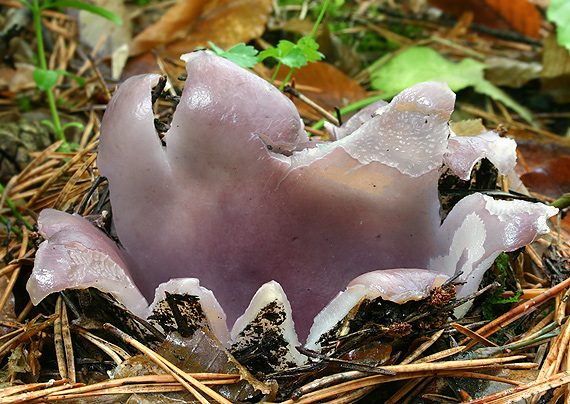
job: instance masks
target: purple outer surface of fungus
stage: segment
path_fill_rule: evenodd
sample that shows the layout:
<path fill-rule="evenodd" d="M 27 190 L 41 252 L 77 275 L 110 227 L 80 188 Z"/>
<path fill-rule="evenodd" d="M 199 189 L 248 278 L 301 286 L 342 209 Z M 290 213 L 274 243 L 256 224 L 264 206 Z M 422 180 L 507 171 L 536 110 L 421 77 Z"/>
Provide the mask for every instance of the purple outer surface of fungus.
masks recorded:
<path fill-rule="evenodd" d="M 470 138 L 451 137 L 448 122 L 456 98 L 444 83 L 422 83 L 405 90 L 386 105 L 378 104 L 363 111 L 341 128 L 327 127 L 339 140 L 304 149 L 309 143 L 295 105 L 269 83 L 226 60 L 202 51 L 187 55 L 188 79 L 163 147 L 154 127 L 150 92 L 159 75 L 136 76 L 123 83 L 107 107 L 101 130 L 98 168 L 109 180 L 114 224 L 124 250 L 82 218 L 47 209 L 41 213 L 38 223 L 45 240 L 39 250 L 27 288 L 35 304 L 52 292 L 67 288 L 95 286 L 110 292 L 136 313 L 146 312 L 146 302 L 130 278 L 152 299 L 157 284 L 176 278 L 158 289 L 157 299 L 167 291 L 199 295 L 212 329 L 224 343 L 230 343 L 222 306 L 231 324 L 255 299 L 231 333 L 235 334 L 269 301 L 275 298 L 286 311 L 283 333 L 290 345 L 297 344 L 285 291 L 301 338 L 306 336 L 315 315 L 326 306 L 313 326 L 308 344 L 314 344 L 320 333 L 348 312 L 360 298 L 384 293 L 405 299 L 425 293 L 443 273 L 448 276 L 463 272 L 459 280 L 468 282 L 458 291 L 461 297 L 476 290 L 486 269 L 501 251 L 512 251 L 529 243 L 539 234 L 549 230 L 545 220 L 558 211 L 545 205 L 519 201 L 498 201 L 478 193 L 463 198 L 441 222 L 437 180 L 445 167 L 462 178 L 468 177 L 475 162 L 487 156 L 504 175 L 511 171 L 515 162 L 513 142 L 488 132 Z M 329 302 L 355 278 L 348 290 Z M 411 276 L 417 282 L 401 283 Z"/>
<path fill-rule="evenodd" d="M 264 283 L 276 279 L 288 295 L 299 333 L 305 335 L 315 315 L 355 277 L 371 270 L 394 268 L 432 268 L 451 275 L 466 263 L 485 264 L 505 246 L 517 248 L 532 240 L 539 231 L 546 231 L 545 218 L 554 211 L 530 203 L 518 208 L 531 212 L 511 227 L 501 221 L 516 218 L 516 211 L 498 215 L 472 213 L 477 232 L 467 238 L 476 243 L 475 254 L 460 242 L 449 225 L 440 226 L 438 181 L 449 134 L 448 122 L 456 96 L 443 83 L 422 83 L 403 91 L 352 134 L 337 141 L 293 153 L 290 157 L 268 150 L 268 141 L 288 151 L 308 141 L 295 106 L 269 83 L 226 60 L 200 51 L 187 56 L 188 78 L 163 148 L 154 128 L 150 93 L 158 75 L 137 76 L 126 81 L 117 91 L 107 109 L 102 123 L 98 168 L 108 178 L 115 226 L 133 277 L 146 296 L 151 298 L 157 285 L 174 277 L 195 277 L 216 295 L 231 324 L 245 309 L 257 289 Z M 498 239 L 507 230 L 512 242 L 491 246 L 488 252 L 480 252 L 489 232 Z M 446 218 L 461 228 L 466 211 L 460 210 Z M 452 244 L 460 244 L 460 252 L 449 251 Z M 463 204 L 470 207 L 469 196 Z"/>

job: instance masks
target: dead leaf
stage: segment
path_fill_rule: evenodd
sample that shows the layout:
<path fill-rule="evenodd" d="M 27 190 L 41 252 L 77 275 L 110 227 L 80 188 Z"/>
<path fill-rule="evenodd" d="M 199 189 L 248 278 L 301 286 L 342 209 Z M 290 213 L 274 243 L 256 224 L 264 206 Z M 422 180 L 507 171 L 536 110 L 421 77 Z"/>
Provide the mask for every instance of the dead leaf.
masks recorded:
<path fill-rule="evenodd" d="M 518 149 L 522 156 L 529 171 L 525 172 L 520 164 L 517 167 L 517 172 L 523 182 L 530 190 L 552 198 L 558 198 L 564 193 L 570 192 L 570 150 L 559 145 L 544 145 L 534 142 L 526 142 L 518 145 Z"/>
<path fill-rule="evenodd" d="M 96 58 L 107 57 L 111 55 L 113 76 L 114 80 L 118 78 L 126 62 L 127 57 L 126 47 L 130 40 L 132 35 L 129 15 L 123 1 L 103 0 L 97 0 L 90 3 L 114 13 L 122 19 L 123 23 L 121 26 L 107 19 L 95 14 L 84 10 L 79 12 L 79 32 L 80 42 L 92 49 L 97 48 Z M 103 44 L 99 44 L 101 39 L 105 39 Z"/>
<path fill-rule="evenodd" d="M 135 57 L 131 57 L 128 62 L 123 72 L 121 79 L 123 81 L 133 76 L 141 74 L 154 73 L 162 73 L 154 55 L 150 53 L 145 53 Z"/>
<path fill-rule="evenodd" d="M 165 57 L 178 58 L 181 54 L 189 52 L 200 46 L 206 46 L 210 41 L 221 47 L 226 48 L 241 42 L 247 42 L 262 35 L 271 12 L 272 0 L 216 0 L 212 1 L 198 0 L 184 0 L 169 9 L 165 15 L 134 38 L 130 45 L 131 56 L 138 55 L 152 49 L 159 50 L 160 55 Z"/>
<path fill-rule="evenodd" d="M 543 68 L 541 75 L 542 92 L 546 92 L 550 94 L 557 103 L 565 103 L 570 102 L 570 55 L 567 49 L 559 45 L 557 39 L 556 34 L 552 34 L 544 41 Z"/>
<path fill-rule="evenodd" d="M 325 20 L 322 28 L 318 30 L 316 40 L 319 45 L 319 51 L 325 55 L 325 60 L 341 70 L 348 75 L 353 76 L 360 71 L 361 64 L 360 57 L 354 48 L 344 44 L 337 36 L 332 35 Z"/>
<path fill-rule="evenodd" d="M 6 65 L 0 66 L 0 91 L 8 91 L 11 95 L 7 94 L 3 95 L 8 98 L 16 97 L 20 93 L 37 87 L 33 79 L 32 75 L 36 67 L 30 64 L 16 63 L 16 69 L 13 69 Z"/>
<path fill-rule="evenodd" d="M 515 88 L 519 88 L 528 82 L 539 77 L 542 70 L 542 64 L 534 61 L 528 62 L 523 61 L 512 58 L 502 57 L 491 57 L 484 60 L 487 67 L 485 70 L 485 78 L 497 86 L 506 86 Z"/>
<path fill-rule="evenodd" d="M 456 122 L 452 122 L 450 125 L 451 130 L 457 135 L 462 136 L 474 136 L 486 131 L 486 129 L 482 122 L 482 119 L 467 119 Z"/>
<path fill-rule="evenodd" d="M 27 360 L 28 352 L 26 348 L 25 344 L 19 344 L 13 349 L 11 351 L 10 357 L 9 357 L 6 369 L 2 371 L 2 381 L 13 380 L 18 379 L 18 375 L 23 373 L 27 373 L 31 372 L 31 368 Z"/>
<path fill-rule="evenodd" d="M 462 1 L 450 0 L 429 0 L 430 4 L 458 18 L 463 14 L 467 12 L 473 12 L 473 22 L 493 28 L 503 30 L 514 30 L 522 34 L 532 38 L 540 38 L 539 32 L 541 20 L 539 12 L 535 5 L 527 0 L 466 0 Z"/>
<path fill-rule="evenodd" d="M 311 63 L 295 71 L 292 77 L 298 90 L 315 102 L 329 111 L 333 111 L 335 106 L 340 108 L 359 100 L 367 97 L 366 91 L 357 83 L 337 68 L 325 62 Z M 312 108 L 301 102 L 294 100 L 302 116 L 306 116 L 315 119 L 321 119 L 321 116 L 317 114 Z M 277 80 L 283 80 L 289 71 L 289 68 L 282 68 L 277 76 Z M 302 89 L 303 87 L 311 89 L 309 90 Z"/>
<path fill-rule="evenodd" d="M 165 51 L 164 56 L 173 58 L 193 50 L 197 47 L 204 46 L 210 41 L 223 48 L 228 48 L 240 42 L 246 43 L 253 39 L 260 37 L 264 31 L 272 9 L 272 0 L 216 0 L 208 3 L 188 36 L 184 40 L 170 44 Z"/>
<path fill-rule="evenodd" d="M 134 38 L 129 45 L 130 51 L 130 55 L 134 56 L 165 45 L 184 38 L 191 30 L 194 23 L 202 13 L 202 10 L 207 2 L 206 0 L 183 0 L 169 8 L 167 12 L 155 23 L 149 26 Z"/>
<path fill-rule="evenodd" d="M 313 28 L 315 23 L 309 19 L 291 18 L 287 20 L 281 21 L 277 24 L 271 25 L 270 28 L 271 31 L 281 30 L 289 32 L 296 33 L 303 35 L 306 35 L 311 32 Z"/>

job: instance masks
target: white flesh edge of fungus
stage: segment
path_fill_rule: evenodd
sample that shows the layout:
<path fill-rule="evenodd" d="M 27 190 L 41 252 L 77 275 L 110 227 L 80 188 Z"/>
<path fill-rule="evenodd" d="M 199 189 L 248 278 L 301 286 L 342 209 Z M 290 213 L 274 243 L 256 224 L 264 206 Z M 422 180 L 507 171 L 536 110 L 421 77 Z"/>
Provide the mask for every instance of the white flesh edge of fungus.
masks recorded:
<path fill-rule="evenodd" d="M 440 271 L 451 276 L 462 271 L 464 273 L 456 280 L 467 284 L 458 287 L 458 296 L 468 296 L 476 291 L 483 276 L 486 271 L 501 252 L 513 251 L 533 242 L 538 235 L 550 232 L 546 219 L 557 214 L 558 209 L 547 205 L 517 200 L 513 201 L 496 200 L 483 194 L 472 194 L 459 201 L 453 208 L 442 225 L 437 236 L 440 245 L 448 245 L 448 251 L 441 255 L 432 257 L 429 262 L 428 269 Z M 472 304 L 466 304 L 456 311 L 456 315 L 463 316 Z"/>
<path fill-rule="evenodd" d="M 288 345 L 288 354 L 282 359 L 299 365 L 304 362 L 304 357 L 294 348 L 300 345 L 292 317 L 291 306 L 283 289 L 279 283 L 274 281 L 270 281 L 261 286 L 255 294 L 244 314 L 237 319 L 231 331 L 231 338 L 234 343 L 238 342 L 239 335 L 251 322 L 255 320 L 259 312 L 272 303 L 276 302 L 278 306 L 283 307 L 284 322 L 277 327 L 275 325 L 267 324 L 267 329 L 273 329 L 278 335 L 282 335 Z"/>
<path fill-rule="evenodd" d="M 230 336 L 226 321 L 226 316 L 222 308 L 211 291 L 201 286 L 198 279 L 194 278 L 175 278 L 159 285 L 155 292 L 155 298 L 148 308 L 147 317 L 151 315 L 153 310 L 159 302 L 166 298 L 166 292 L 173 294 L 178 294 L 182 295 L 186 294 L 198 297 L 201 306 L 208 323 L 209 328 L 212 333 L 224 347 L 228 348 L 230 345 Z"/>
<path fill-rule="evenodd" d="M 505 175 L 509 173 L 514 169 L 516 162 L 516 142 L 512 139 L 500 137 L 495 131 L 488 131 L 474 136 L 457 136 L 452 133 L 448 141 L 447 150 L 444 157 L 445 165 L 456 175 L 463 180 L 469 180 L 473 168 L 477 162 L 484 158 L 488 158 L 498 170 L 500 175 Z"/>
<path fill-rule="evenodd" d="M 336 126 L 329 122 L 325 122 L 324 126 L 328 133 L 330 141 L 335 141 L 345 137 L 351 134 L 367 121 L 381 108 L 388 104 L 386 101 L 381 100 L 373 103 L 363 108 L 351 117 L 339 127 Z"/>
<path fill-rule="evenodd" d="M 430 290 L 443 284 L 450 277 L 439 272 L 422 269 L 407 268 L 403 269 L 397 269 L 379 270 L 366 273 L 354 279 L 349 285 L 345 291 L 339 293 L 316 317 L 307 339 L 306 348 L 314 350 L 321 349 L 317 342 L 322 334 L 326 333 L 346 317 L 351 310 L 365 299 L 373 300 L 379 297 L 400 304 L 412 300 L 420 300 L 430 295 Z"/>

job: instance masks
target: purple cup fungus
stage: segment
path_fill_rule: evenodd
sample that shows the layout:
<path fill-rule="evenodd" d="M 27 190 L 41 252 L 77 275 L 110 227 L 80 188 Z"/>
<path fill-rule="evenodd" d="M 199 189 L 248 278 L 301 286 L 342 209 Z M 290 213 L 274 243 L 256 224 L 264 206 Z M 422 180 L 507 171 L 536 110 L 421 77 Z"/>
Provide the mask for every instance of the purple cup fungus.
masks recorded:
<path fill-rule="evenodd" d="M 273 298 L 289 313 L 289 303 L 299 332 L 304 338 L 316 314 L 357 276 L 383 269 L 405 268 L 406 279 L 415 277 L 414 273 L 426 273 L 424 291 L 435 282 L 434 271 L 450 276 L 462 270 L 460 296 L 477 289 L 482 275 L 501 251 L 511 251 L 530 243 L 538 234 L 549 231 L 545 220 L 558 212 L 547 205 L 518 201 L 498 201 L 478 193 L 464 197 L 441 222 L 438 181 L 445 168 L 468 177 L 475 162 L 487 156 L 504 175 L 514 168 L 514 142 L 491 132 L 465 139 L 451 136 L 448 122 L 456 100 L 453 92 L 443 83 L 422 83 L 402 91 L 392 102 L 362 114 L 343 128 L 328 128 L 338 140 L 308 147 L 308 139 L 294 104 L 267 82 L 227 60 L 202 51 L 186 55 L 188 78 L 163 146 L 154 128 L 151 90 L 159 75 L 134 76 L 122 84 L 107 107 L 101 130 L 98 168 L 109 182 L 114 225 L 124 250 L 119 251 L 109 240 L 105 246 L 112 261 L 130 274 L 145 296 L 152 297 L 158 284 L 172 278 L 195 277 L 188 294 L 211 289 L 232 324 L 246 308 L 259 286 L 265 284 L 246 313 L 237 323 L 231 337 L 243 335 L 244 323 Z M 43 244 L 28 288 L 32 294 L 41 289 L 35 303 L 48 293 L 63 288 L 56 278 L 57 263 L 70 260 L 57 257 L 103 251 L 89 240 L 90 230 L 82 236 L 76 231 L 78 218 L 69 219 L 69 226 L 57 225 L 54 211 L 43 211 L 39 222 L 48 240 Z M 347 290 L 378 294 L 375 277 L 365 275 Z M 86 286 L 67 277 L 67 287 Z M 223 321 L 224 314 L 220 309 L 212 317 Z M 282 326 L 293 330 L 290 318 Z M 126 304 L 133 304 L 131 298 L 119 298 Z M 288 341 L 296 343 L 294 330 Z M 125 284 L 131 286 L 130 278 L 125 274 Z M 48 250 L 58 255 L 48 259 Z"/>

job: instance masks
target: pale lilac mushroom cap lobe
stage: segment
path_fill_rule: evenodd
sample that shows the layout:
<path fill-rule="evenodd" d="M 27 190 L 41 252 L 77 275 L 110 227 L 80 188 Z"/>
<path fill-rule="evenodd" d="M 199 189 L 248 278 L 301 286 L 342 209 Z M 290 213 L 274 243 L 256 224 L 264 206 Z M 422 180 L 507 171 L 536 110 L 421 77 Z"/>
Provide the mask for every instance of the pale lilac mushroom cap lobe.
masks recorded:
<path fill-rule="evenodd" d="M 198 297 L 204 315 L 207 321 L 209 329 L 222 345 L 228 348 L 230 341 L 230 334 L 227 326 L 225 313 L 215 297 L 211 291 L 201 286 L 199 280 L 195 278 L 175 278 L 159 285 L 156 289 L 154 299 L 148 308 L 147 315 L 144 317 L 149 317 L 160 302 L 166 298 L 166 293 L 183 295 L 187 294 Z"/>
<path fill-rule="evenodd" d="M 422 269 L 408 268 L 391 269 L 371 271 L 357 277 L 349 283 L 348 289 L 358 286 L 364 286 L 367 290 L 368 298 L 382 297 L 384 300 L 388 300 L 397 303 L 402 303 L 412 300 L 419 300 L 429 296 L 430 290 L 443 284 L 450 277 L 440 272 Z"/>
<path fill-rule="evenodd" d="M 360 126 L 371 118 L 378 109 L 388 104 L 387 101 L 379 100 L 361 109 L 339 127 L 336 126 L 329 122 L 325 122 L 324 126 L 328 133 L 330 141 L 336 141 L 349 135 L 356 131 Z"/>
<path fill-rule="evenodd" d="M 306 347 L 310 349 L 320 349 L 319 338 L 331 329 L 340 321 L 344 319 L 354 307 L 361 304 L 364 299 L 373 300 L 379 297 L 386 300 L 401 304 L 411 300 L 420 300 L 429 296 L 431 289 L 442 285 L 450 277 L 440 272 L 414 268 L 400 268 L 371 271 L 359 276 L 350 282 L 347 288 L 330 301 L 327 305 L 316 317 L 307 339 Z"/>
<path fill-rule="evenodd" d="M 425 82 L 406 89 L 394 97 L 391 103 L 379 109 L 352 134 L 318 149 L 317 152 L 307 151 L 316 155 L 319 149 L 328 150 L 340 147 L 347 151 L 349 155 L 364 165 L 378 161 L 411 177 L 419 177 L 442 166 L 448 136 L 450 132 L 448 122 L 454 107 L 455 95 L 445 83 Z"/>
<path fill-rule="evenodd" d="M 355 276 L 374 269 L 398 267 L 426 267 L 431 252 L 439 250 L 434 243 L 434 233 L 440 224 L 437 182 L 449 131 L 448 122 L 455 96 L 444 83 L 424 83 L 406 90 L 354 134 L 337 142 L 295 153 L 290 158 L 270 151 L 254 132 L 261 132 L 280 143 L 302 141 L 303 134 L 298 114 L 291 102 L 261 79 L 216 56 L 197 51 L 187 60 L 188 78 L 170 130 L 165 136 L 167 147 L 163 148 L 154 130 L 149 91 L 156 76 L 132 77 L 119 88 L 105 115 L 102 125 L 98 165 L 102 174 L 109 178 L 114 220 L 118 235 L 125 248 L 134 276 L 145 294 L 151 296 L 156 285 L 173 277 L 197 277 L 203 286 L 213 291 L 232 322 L 241 314 L 260 285 L 273 279 L 279 282 L 289 297 L 301 335 L 305 334 L 315 314 Z M 270 117 L 279 117 L 277 126 Z"/>
<path fill-rule="evenodd" d="M 137 315 L 144 315 L 146 310 L 147 302 L 134 284 L 123 260 L 122 255 L 115 243 L 100 230 L 83 218 L 52 209 L 43 209 L 38 220 L 40 234 L 47 239 L 42 242 L 36 254 L 34 269 L 27 283 L 27 289 L 33 303 L 37 304 L 49 294 L 69 288 L 80 288 L 95 287 L 113 294 L 129 309 Z"/>
<path fill-rule="evenodd" d="M 497 256 L 504 251 L 513 251 L 530 243 L 540 234 L 550 232 L 546 220 L 558 212 L 556 208 L 540 203 L 533 203 L 517 200 L 513 201 L 495 200 L 488 196 L 476 193 L 462 199 L 454 207 L 444 221 L 437 236 L 439 245 L 447 245 L 447 251 L 440 255 L 433 255 L 427 268 L 433 270 L 440 271 L 450 275 L 463 271 L 463 274 L 456 280 L 467 283 L 457 288 L 460 296 L 465 296 L 475 292 L 485 272 L 491 265 Z M 464 305 L 456 314 L 463 315 L 469 307 Z"/>
<path fill-rule="evenodd" d="M 445 165 L 456 175 L 463 180 L 468 180 L 475 164 L 483 158 L 488 158 L 498 170 L 500 175 L 505 175 L 509 173 L 514 169 L 516 162 L 516 143 L 513 139 L 499 137 L 499 134 L 493 131 L 487 131 L 474 136 L 457 136 L 453 134 L 448 141 L 447 150 L 445 156 Z"/>
<path fill-rule="evenodd" d="M 294 348 L 300 345 L 296 332 L 290 304 L 287 297 L 280 284 L 272 280 L 264 284 L 257 290 L 244 314 L 237 319 L 231 330 L 232 348 L 240 350 L 260 343 L 263 335 L 270 332 L 286 344 L 286 354 L 276 363 L 271 363 L 272 368 L 282 370 L 290 367 L 290 363 L 302 364 L 306 359 Z"/>

